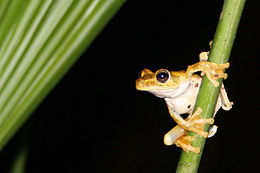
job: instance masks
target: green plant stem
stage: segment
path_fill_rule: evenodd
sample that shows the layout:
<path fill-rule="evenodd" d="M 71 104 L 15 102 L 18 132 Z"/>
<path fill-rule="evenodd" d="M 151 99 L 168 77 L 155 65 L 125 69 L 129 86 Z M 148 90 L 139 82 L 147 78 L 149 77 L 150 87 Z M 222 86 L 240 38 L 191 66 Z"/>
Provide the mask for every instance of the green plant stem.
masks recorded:
<path fill-rule="evenodd" d="M 230 54 L 235 37 L 238 26 L 245 2 L 247 0 L 225 0 L 219 19 L 218 25 L 214 37 L 212 47 L 210 51 L 209 57 L 209 61 L 215 63 L 220 64 L 228 62 Z M 196 103 L 194 110 L 196 110 L 199 106 L 204 111 L 200 114 L 202 118 L 208 118 L 212 117 L 218 95 L 219 95 L 219 90 L 222 83 L 222 79 L 218 79 L 219 85 L 220 83 L 219 87 L 214 87 L 210 81 L 204 76 L 200 90 L 197 98 Z M 201 149 L 200 153 L 196 154 L 192 152 L 187 153 L 182 151 L 176 172 L 181 173 L 186 173 L 186 172 L 190 173 L 197 172 L 206 139 L 196 134 L 189 132 L 190 135 L 195 137 L 195 140 L 190 144 Z M 210 125 L 205 125 L 204 130 L 208 131 Z"/>

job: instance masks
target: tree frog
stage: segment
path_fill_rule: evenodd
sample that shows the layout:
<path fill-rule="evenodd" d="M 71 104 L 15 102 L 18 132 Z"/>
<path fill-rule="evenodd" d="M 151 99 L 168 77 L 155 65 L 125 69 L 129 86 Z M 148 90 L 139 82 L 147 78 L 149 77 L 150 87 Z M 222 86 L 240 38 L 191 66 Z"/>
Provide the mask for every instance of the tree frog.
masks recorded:
<path fill-rule="evenodd" d="M 177 125 L 164 136 L 164 143 L 167 145 L 171 145 L 175 143 L 178 147 L 181 147 L 184 151 L 189 152 L 199 153 L 201 149 L 190 145 L 190 142 L 194 140 L 193 137 L 188 135 L 186 131 L 192 131 L 205 138 L 213 136 L 216 132 L 217 126 L 213 125 L 208 132 L 203 131 L 204 124 L 214 124 L 214 116 L 221 106 L 225 110 L 230 110 L 234 102 L 230 102 L 228 98 L 223 84 L 222 83 L 213 118 L 206 119 L 200 118 L 200 114 L 203 110 L 199 108 L 192 114 L 202 79 L 204 73 L 216 88 L 219 84 L 216 79 L 222 78 L 226 79 L 228 75 L 222 71 L 229 67 L 229 63 L 221 64 L 217 64 L 207 61 L 208 57 L 208 52 L 202 52 L 200 55 L 200 60 L 201 61 L 189 66 L 185 71 L 169 71 L 165 69 L 159 69 L 154 74 L 151 70 L 147 69 L 142 70 L 140 78 L 136 80 L 136 89 L 149 92 L 160 98 L 164 99 L 167 105 L 170 115 L 177 124 Z M 185 120 L 180 115 L 183 114 L 190 114 Z M 201 71 L 201 75 L 196 74 L 194 73 L 200 71 Z"/>

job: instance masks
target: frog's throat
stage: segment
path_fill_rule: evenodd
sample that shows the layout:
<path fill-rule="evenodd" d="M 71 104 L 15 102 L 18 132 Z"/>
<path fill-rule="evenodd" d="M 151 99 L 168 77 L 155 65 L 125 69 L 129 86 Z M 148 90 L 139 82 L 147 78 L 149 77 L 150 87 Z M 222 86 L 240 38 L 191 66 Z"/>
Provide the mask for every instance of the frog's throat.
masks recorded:
<path fill-rule="evenodd" d="M 190 82 L 186 82 L 182 84 L 177 88 L 163 89 L 155 89 L 147 90 L 147 92 L 149 92 L 160 98 L 173 98 L 178 96 L 182 94 L 187 90 L 190 85 Z"/>

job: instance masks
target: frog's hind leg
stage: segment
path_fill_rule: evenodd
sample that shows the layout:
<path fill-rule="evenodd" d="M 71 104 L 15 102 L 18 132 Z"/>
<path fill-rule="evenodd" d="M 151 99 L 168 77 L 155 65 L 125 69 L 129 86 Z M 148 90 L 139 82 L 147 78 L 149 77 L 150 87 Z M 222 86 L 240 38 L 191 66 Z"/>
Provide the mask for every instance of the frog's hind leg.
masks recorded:
<path fill-rule="evenodd" d="M 173 145 L 176 141 L 179 138 L 184 135 L 185 135 L 186 131 L 185 133 L 185 130 L 178 125 L 177 125 L 167 133 L 165 134 L 164 139 L 164 144 L 170 146 L 168 145 Z"/>
<path fill-rule="evenodd" d="M 209 138 L 215 135 L 217 131 L 218 127 L 219 126 L 213 125 L 209 128 L 208 137 Z"/>
<path fill-rule="evenodd" d="M 192 131 L 205 138 L 207 138 L 208 134 L 208 132 L 205 132 L 203 129 L 204 125 L 207 124 L 212 124 L 214 123 L 214 119 L 213 118 L 203 119 L 205 118 L 200 118 L 200 114 L 202 111 L 202 109 L 200 107 L 193 113 L 188 116 L 185 120 L 177 113 L 167 104 L 167 106 L 170 114 L 171 116 L 178 125 L 185 130 L 190 131 Z M 168 100 L 167 98 L 165 99 L 166 103 L 168 102 Z"/>
<path fill-rule="evenodd" d="M 218 110 L 222 107 L 222 109 L 226 110 L 227 111 L 231 109 L 233 104 L 233 102 L 230 102 L 228 97 L 227 94 L 227 93 L 224 87 L 224 86 L 223 82 L 222 85 L 220 89 L 220 93 L 217 101 L 213 115 L 213 119 L 214 118 Z M 212 125 L 209 130 L 208 138 L 212 137 L 217 131 L 218 126 L 214 125 Z"/>
<path fill-rule="evenodd" d="M 196 147 L 191 146 L 190 143 L 191 142 L 194 140 L 194 137 L 188 135 L 186 131 L 187 130 L 182 129 L 180 126 L 176 125 L 175 127 L 166 134 L 165 133 L 164 140 L 164 144 L 167 145 L 171 145 L 176 144 L 176 146 L 182 148 L 185 152 L 189 152 L 190 151 L 195 153 L 199 153 L 200 151 L 200 149 Z"/>
<path fill-rule="evenodd" d="M 231 109 L 233 104 L 235 103 L 231 102 L 230 103 L 229 97 L 228 99 L 227 93 L 225 89 L 223 83 L 220 90 L 220 94 L 222 105 L 222 109 L 226 110 L 227 111 Z"/>

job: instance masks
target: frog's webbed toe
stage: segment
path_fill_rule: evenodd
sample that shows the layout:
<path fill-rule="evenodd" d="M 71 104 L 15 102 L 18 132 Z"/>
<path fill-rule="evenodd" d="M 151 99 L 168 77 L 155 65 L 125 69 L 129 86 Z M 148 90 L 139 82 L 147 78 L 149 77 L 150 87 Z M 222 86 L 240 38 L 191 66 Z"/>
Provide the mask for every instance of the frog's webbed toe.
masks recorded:
<path fill-rule="evenodd" d="M 200 148 L 192 146 L 191 144 L 190 146 L 190 141 L 191 143 L 194 139 L 194 137 L 190 136 L 186 134 L 187 135 L 182 136 L 175 141 L 176 146 L 181 147 L 187 154 L 190 151 L 195 153 L 199 153 L 200 152 Z"/>
<path fill-rule="evenodd" d="M 206 138 L 208 137 L 208 132 L 205 132 L 203 128 L 205 124 L 212 124 L 214 123 L 214 119 L 212 118 L 205 119 L 203 118 L 199 118 L 199 116 L 202 111 L 203 110 L 199 107 L 194 113 L 188 116 L 186 120 L 187 124 L 187 126 L 186 127 L 182 127 L 186 130 L 194 132 L 203 137 Z"/>
<path fill-rule="evenodd" d="M 204 70 L 203 71 L 206 75 L 208 79 L 212 82 L 215 87 L 217 87 L 219 85 L 218 81 L 215 80 L 222 78 L 226 79 L 228 75 L 227 74 L 227 73 L 222 72 L 226 69 L 229 68 L 229 63 L 221 64 L 216 64 L 211 62 L 207 62 L 207 65 L 206 65 Z"/>

